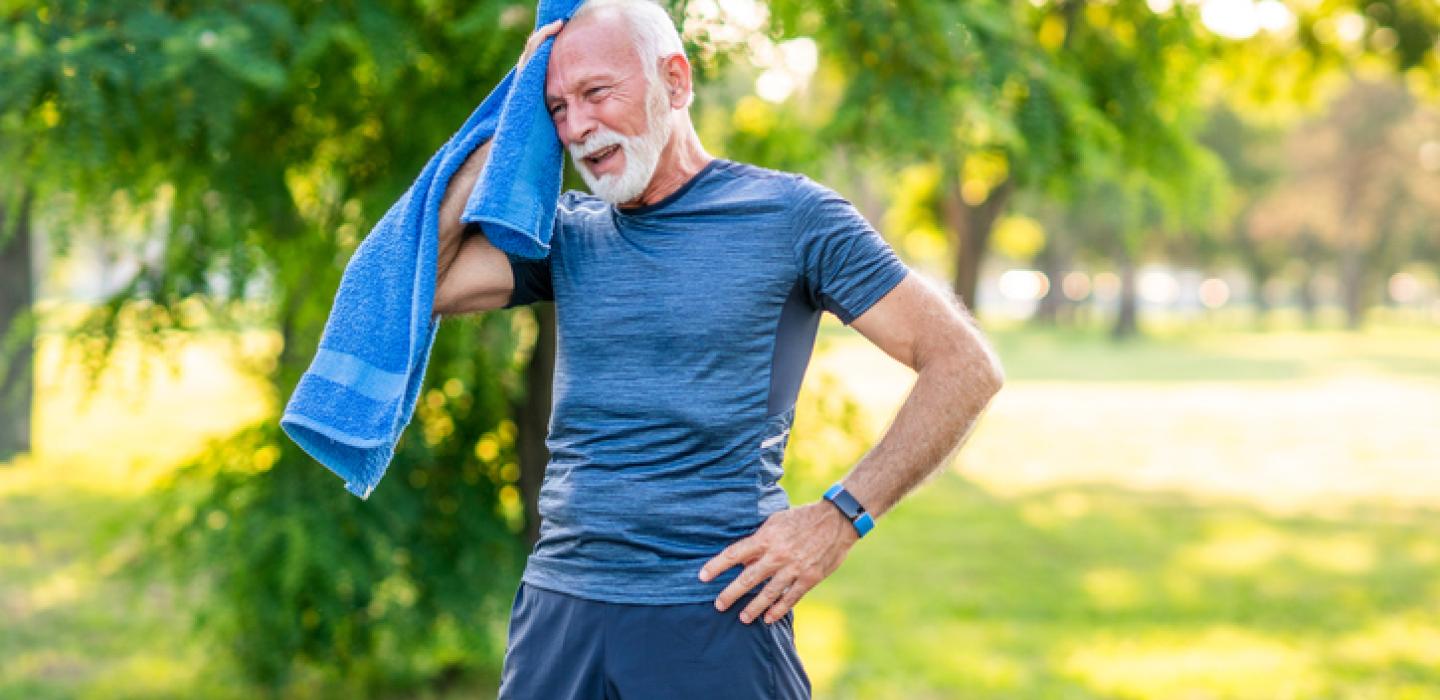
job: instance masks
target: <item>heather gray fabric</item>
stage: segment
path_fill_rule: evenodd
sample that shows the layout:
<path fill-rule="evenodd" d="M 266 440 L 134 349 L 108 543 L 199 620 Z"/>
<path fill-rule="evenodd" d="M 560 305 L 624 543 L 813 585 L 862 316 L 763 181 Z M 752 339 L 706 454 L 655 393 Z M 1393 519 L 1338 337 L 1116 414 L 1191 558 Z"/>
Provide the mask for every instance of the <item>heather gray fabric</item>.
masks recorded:
<path fill-rule="evenodd" d="M 530 584 L 594 600 L 621 603 L 666 604 L 713 600 L 741 570 L 736 566 L 706 584 L 697 579 L 699 567 L 729 544 L 754 532 L 769 515 L 790 506 L 779 480 L 798 390 L 811 354 L 822 309 L 830 311 L 847 325 L 899 283 L 909 270 L 874 228 L 840 195 L 804 176 L 716 158 L 674 193 L 654 204 L 624 211 L 588 194 L 568 190 L 559 201 L 550 256 L 538 262 L 510 255 L 516 288 L 505 308 L 553 299 L 558 323 L 553 412 L 547 439 L 550 457 L 539 500 L 542 526 L 522 579 Z M 801 494 L 807 503 L 820 494 Z"/>

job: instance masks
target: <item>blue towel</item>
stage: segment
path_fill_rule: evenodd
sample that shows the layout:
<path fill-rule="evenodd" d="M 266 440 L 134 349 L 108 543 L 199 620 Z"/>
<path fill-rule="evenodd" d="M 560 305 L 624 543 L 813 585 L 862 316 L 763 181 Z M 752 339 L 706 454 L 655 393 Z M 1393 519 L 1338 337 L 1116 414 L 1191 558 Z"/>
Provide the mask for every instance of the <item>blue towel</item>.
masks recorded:
<path fill-rule="evenodd" d="M 386 471 L 400 436 L 413 413 L 441 317 L 433 315 L 440 204 L 450 179 L 473 151 L 492 137 L 495 141 L 460 220 L 479 223 L 484 234 L 498 249 L 531 259 L 548 254 L 564 156 L 545 105 L 543 91 L 552 39 L 547 39 L 518 72 L 513 67 L 426 165 L 413 184 L 374 227 L 347 263 L 315 356 L 288 401 L 279 423 L 288 436 L 319 462 L 343 479 L 346 490 L 366 500 Z M 572 15 L 582 0 L 540 0 L 535 28 Z"/>

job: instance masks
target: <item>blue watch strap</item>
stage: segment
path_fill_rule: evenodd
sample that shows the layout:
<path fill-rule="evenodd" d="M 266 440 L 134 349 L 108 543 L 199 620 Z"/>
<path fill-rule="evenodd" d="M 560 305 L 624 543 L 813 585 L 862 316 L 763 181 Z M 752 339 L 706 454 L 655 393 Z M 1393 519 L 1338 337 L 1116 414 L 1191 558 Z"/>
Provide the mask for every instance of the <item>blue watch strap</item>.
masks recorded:
<path fill-rule="evenodd" d="M 825 492 L 824 498 L 837 507 L 846 518 L 850 520 L 861 538 L 874 527 L 874 520 L 854 496 L 847 491 L 838 481 Z"/>
<path fill-rule="evenodd" d="M 851 520 L 861 538 L 866 535 L 874 526 L 874 520 L 868 512 L 861 514 L 858 518 Z"/>

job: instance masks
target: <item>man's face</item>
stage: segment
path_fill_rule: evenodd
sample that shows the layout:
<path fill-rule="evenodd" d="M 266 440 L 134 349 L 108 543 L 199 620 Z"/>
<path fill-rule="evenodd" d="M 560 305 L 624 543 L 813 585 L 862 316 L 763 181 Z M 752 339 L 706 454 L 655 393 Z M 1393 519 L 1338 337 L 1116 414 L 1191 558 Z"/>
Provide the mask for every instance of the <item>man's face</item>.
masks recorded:
<path fill-rule="evenodd" d="M 595 194 L 616 204 L 636 200 L 652 178 L 661 153 L 670 136 L 669 105 L 663 88 L 653 89 L 623 19 L 603 11 L 566 26 L 556 38 L 547 70 L 546 99 L 559 138 L 569 151 L 580 173 Z"/>

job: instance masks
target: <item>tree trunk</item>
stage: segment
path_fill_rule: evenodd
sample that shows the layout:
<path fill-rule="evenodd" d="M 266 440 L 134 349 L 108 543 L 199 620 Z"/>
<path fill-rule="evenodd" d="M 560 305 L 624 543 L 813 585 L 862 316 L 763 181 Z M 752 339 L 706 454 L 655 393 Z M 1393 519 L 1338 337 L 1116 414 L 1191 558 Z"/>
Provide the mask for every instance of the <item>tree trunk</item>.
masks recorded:
<path fill-rule="evenodd" d="M 34 346 L 37 335 L 37 320 L 34 314 L 34 289 L 31 259 L 30 217 L 32 198 L 28 191 L 19 198 L 20 209 L 14 228 L 6 231 L 7 212 L 0 206 L 0 327 L 7 329 L 0 337 L 0 461 L 8 461 L 19 453 L 31 451 L 32 446 L 31 424 L 34 386 L 33 368 Z"/>
<path fill-rule="evenodd" d="M 1045 246 L 1037 257 L 1038 266 L 1049 282 L 1048 291 L 1041 297 L 1031 320 L 1043 325 L 1053 326 L 1057 323 L 1060 310 L 1066 301 L 1062 287 L 1065 262 L 1065 256 L 1051 232 Z"/>
<path fill-rule="evenodd" d="M 1362 252 L 1353 244 L 1342 249 L 1340 257 L 1340 270 L 1342 302 L 1346 317 L 1346 327 L 1351 330 L 1357 330 L 1363 325 L 1366 299 L 1365 288 L 1367 277 Z"/>
<path fill-rule="evenodd" d="M 1237 243 L 1236 248 L 1249 275 L 1254 293 L 1254 301 L 1257 315 L 1256 319 L 1257 323 L 1263 324 L 1271 308 L 1265 293 L 1265 287 L 1273 275 L 1273 267 L 1264 257 L 1244 228 L 1237 230 L 1235 239 Z"/>
<path fill-rule="evenodd" d="M 1317 238 L 1310 231 L 1306 230 L 1301 233 L 1299 246 L 1301 258 L 1305 263 L 1305 268 L 1299 286 L 1298 300 L 1306 327 L 1314 327 L 1317 319 L 1318 300 L 1315 295 L 1315 274 L 1321 262 L 1322 249 Z"/>
<path fill-rule="evenodd" d="M 553 303 L 537 303 L 531 305 L 538 327 L 536 340 L 525 375 L 526 394 L 521 404 L 515 408 L 517 431 L 517 450 L 520 467 L 519 488 L 523 498 L 526 526 L 524 535 L 527 546 L 533 547 L 539 536 L 540 517 L 538 511 L 538 497 L 549 459 L 546 441 L 551 410 L 553 373 L 555 365 L 555 316 Z"/>
<path fill-rule="evenodd" d="M 1112 337 L 1118 340 L 1132 337 L 1138 333 L 1138 312 L 1137 305 L 1136 272 L 1134 261 L 1128 254 L 1122 254 L 1119 260 L 1119 273 L 1121 284 L 1119 303 L 1115 324 L 1112 330 Z"/>
<path fill-rule="evenodd" d="M 944 180 L 946 184 L 942 199 L 942 207 L 946 226 L 952 237 L 956 255 L 955 268 L 954 292 L 972 313 L 977 309 L 976 296 L 980 274 L 994 224 L 1007 205 L 1014 188 L 1013 179 L 1008 178 L 996 186 L 982 202 L 973 206 L 962 199 L 958 175 L 952 174 Z"/>
<path fill-rule="evenodd" d="M 1303 278 L 1298 285 L 1298 300 L 1305 326 L 1314 327 L 1316 320 L 1316 308 L 1317 304 L 1314 292 L 1314 271 L 1313 266 L 1307 266 Z"/>

